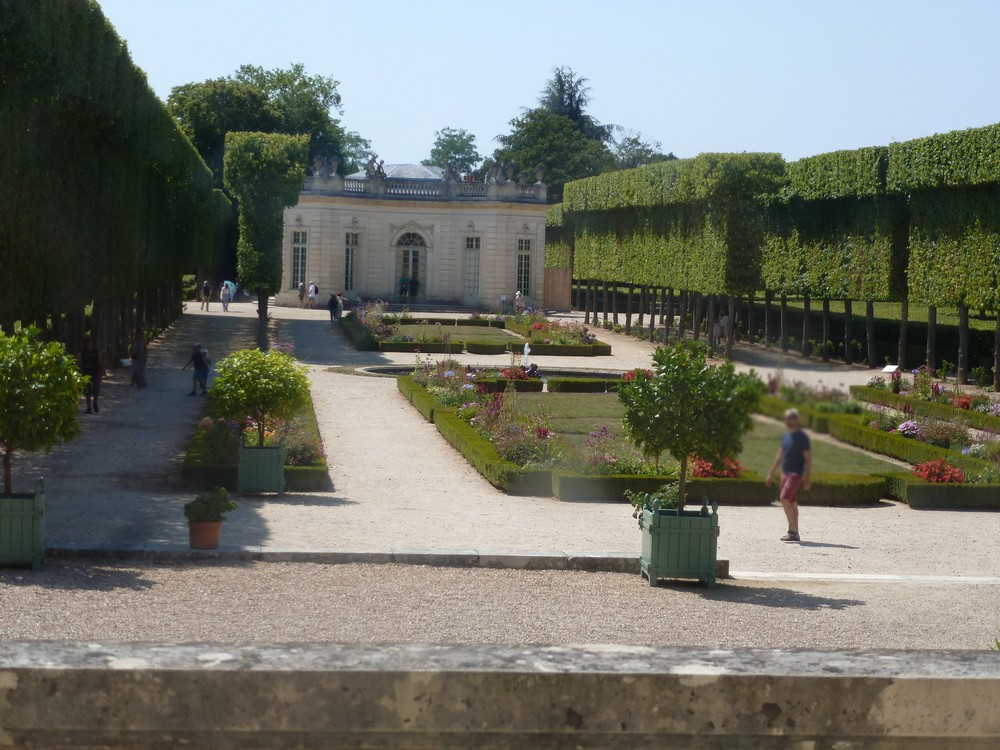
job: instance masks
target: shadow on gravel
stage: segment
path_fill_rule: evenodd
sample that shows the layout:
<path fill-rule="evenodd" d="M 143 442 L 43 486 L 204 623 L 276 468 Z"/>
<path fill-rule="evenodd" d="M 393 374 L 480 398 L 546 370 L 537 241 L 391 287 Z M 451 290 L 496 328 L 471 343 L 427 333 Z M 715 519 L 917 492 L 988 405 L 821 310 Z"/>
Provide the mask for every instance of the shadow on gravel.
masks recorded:
<path fill-rule="evenodd" d="M 327 317 L 314 319 L 278 319 L 271 322 L 272 342 L 294 344 L 292 355 L 300 362 L 313 365 L 374 365 L 390 362 L 387 358 L 379 352 L 367 351 L 358 351 L 351 346 L 343 332 L 332 327 Z"/>
<path fill-rule="evenodd" d="M 54 590 L 82 590 L 100 592 L 108 592 L 121 589 L 136 590 L 148 590 L 157 584 L 145 578 L 142 570 L 96 564 L 74 562 L 69 565 L 50 561 L 39 573 L 28 570 L 0 570 L 0 586 L 35 588 Z"/>
<path fill-rule="evenodd" d="M 832 610 L 844 610 L 852 607 L 865 605 L 866 601 L 854 599 L 841 599 L 819 596 L 795 590 L 775 587 L 757 588 L 745 588 L 738 585 L 705 592 L 705 598 L 720 601 L 783 609 L 799 609 L 809 611 Z"/>
<path fill-rule="evenodd" d="M 249 506 L 266 503 L 270 505 L 279 505 L 305 507 L 337 507 L 357 504 L 355 501 L 339 497 L 331 497 L 323 495 L 285 493 L 281 495 L 269 495 L 265 496 L 251 495 L 242 496 L 240 500 Z"/>
<path fill-rule="evenodd" d="M 791 544 L 796 544 L 802 547 L 847 549 L 855 550 L 860 548 L 855 546 L 842 544 L 837 544 L 809 541 L 800 541 L 798 542 L 791 542 Z"/>

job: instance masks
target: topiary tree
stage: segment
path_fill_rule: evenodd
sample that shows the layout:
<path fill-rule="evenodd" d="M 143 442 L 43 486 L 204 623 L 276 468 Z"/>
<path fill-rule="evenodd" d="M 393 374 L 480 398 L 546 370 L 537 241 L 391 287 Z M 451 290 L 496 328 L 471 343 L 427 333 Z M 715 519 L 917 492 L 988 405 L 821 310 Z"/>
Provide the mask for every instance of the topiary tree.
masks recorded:
<path fill-rule="evenodd" d="M 217 365 L 218 374 L 208 392 L 224 417 L 241 421 L 249 417 L 253 420 L 258 434 L 258 447 L 263 447 L 266 427 L 278 420 L 288 418 L 308 402 L 309 385 L 304 366 L 297 364 L 289 354 L 275 350 L 264 352 L 254 349 L 238 351 Z"/>
<path fill-rule="evenodd" d="M 284 207 L 295 205 L 305 182 L 310 137 L 252 132 L 230 132 L 225 137 L 224 178 L 226 187 L 237 200 L 239 207 L 238 272 L 241 283 L 258 296 L 258 344 L 264 349 L 267 345 L 268 298 L 279 290 L 282 276 L 281 257 Z"/>
<path fill-rule="evenodd" d="M 752 426 L 751 412 L 766 388 L 754 372 L 739 374 L 730 362 L 717 366 L 707 365 L 705 345 L 686 339 L 674 347 L 658 347 L 654 354 L 653 377 L 639 377 L 621 384 L 618 393 L 624 408 L 623 422 L 627 438 L 658 463 L 660 454 L 667 450 L 680 464 L 678 509 L 683 509 L 686 498 L 685 487 L 689 458 L 694 455 L 720 464 L 724 458 L 738 454 L 742 448 L 742 437 Z"/>
<path fill-rule="evenodd" d="M 9 336 L 0 331 L 0 448 L 3 452 L 4 495 L 12 495 L 12 456 L 15 450 L 33 451 L 44 450 L 48 452 L 58 443 L 72 439 L 80 432 L 77 415 L 84 382 L 76 362 L 59 343 L 39 341 L 37 328 L 27 328 Z"/>

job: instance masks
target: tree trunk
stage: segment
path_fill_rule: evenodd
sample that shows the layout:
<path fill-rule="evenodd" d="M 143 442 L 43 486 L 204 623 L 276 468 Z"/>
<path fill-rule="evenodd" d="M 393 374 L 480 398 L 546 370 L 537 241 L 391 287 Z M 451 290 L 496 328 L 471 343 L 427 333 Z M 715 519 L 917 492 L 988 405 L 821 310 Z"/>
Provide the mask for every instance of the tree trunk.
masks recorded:
<path fill-rule="evenodd" d="M 703 295 L 697 292 L 693 292 L 693 311 L 692 329 L 693 339 L 696 341 L 700 340 L 702 320 L 703 300 Z"/>
<path fill-rule="evenodd" d="M 771 346 L 771 339 L 774 338 L 771 323 L 771 303 L 774 302 L 774 292 L 768 291 L 764 291 L 764 347 Z"/>
<path fill-rule="evenodd" d="M 732 360 L 732 350 L 735 339 L 738 319 L 737 316 L 737 302 L 735 297 L 730 297 L 729 302 L 729 309 L 730 325 L 723 332 L 725 336 L 725 356 L 727 360 Z"/>
<path fill-rule="evenodd" d="M 602 324 L 607 324 L 609 315 L 608 294 L 608 282 L 604 280 L 602 290 L 603 291 L 602 298 L 602 303 L 603 313 Z"/>
<path fill-rule="evenodd" d="M 906 370 L 906 360 L 908 317 L 908 299 L 904 298 L 901 304 L 901 308 L 899 328 L 898 349 L 896 365 L 902 370 Z"/>
<path fill-rule="evenodd" d="M 632 306 L 634 285 L 630 284 L 627 287 L 626 312 L 625 335 L 631 335 L 632 321 Z"/>
<path fill-rule="evenodd" d="M 993 372 L 994 384 L 994 391 L 1000 392 L 1000 310 L 998 310 L 996 320 L 994 335 L 994 363 Z"/>
<path fill-rule="evenodd" d="M 714 356 L 715 351 L 715 347 L 717 343 L 715 335 L 715 322 L 717 314 L 716 307 L 716 295 L 708 295 L 707 312 L 706 335 L 711 352 Z"/>
<path fill-rule="evenodd" d="M 4 490 L 4 494 L 8 496 L 12 495 L 12 458 L 13 448 L 10 446 L 6 446 L 3 459 Z"/>
<path fill-rule="evenodd" d="M 614 283 L 612 293 L 612 307 L 613 321 L 614 325 L 619 325 L 618 308 L 618 297 L 619 287 L 617 282 Z"/>
<path fill-rule="evenodd" d="M 675 303 L 673 287 L 667 289 L 667 295 L 666 314 L 664 323 L 663 340 L 664 345 L 668 343 L 668 339 L 673 329 L 674 307 Z"/>
<path fill-rule="evenodd" d="M 870 299 L 866 301 L 866 330 L 868 354 L 868 368 L 875 368 L 878 366 L 877 357 L 877 344 L 875 336 L 875 328 L 874 301 Z"/>
<path fill-rule="evenodd" d="M 678 504 L 677 509 L 679 515 L 682 512 L 686 503 L 686 478 L 688 467 L 688 457 L 684 456 L 680 461 L 678 488 Z"/>
<path fill-rule="evenodd" d="M 747 328 L 748 332 L 747 339 L 748 343 L 753 344 L 756 339 L 755 322 L 755 296 L 754 292 L 750 292 L 748 296 L 747 319 L 748 323 Z"/>
<path fill-rule="evenodd" d="M 680 294 L 678 324 L 678 340 L 683 340 L 686 328 L 686 320 L 689 297 L 688 291 L 681 291 Z"/>
<path fill-rule="evenodd" d="M 788 352 L 788 331 L 787 308 L 787 295 L 782 293 L 780 297 L 780 325 L 779 329 L 780 341 L 780 347 L 782 352 Z"/>
<path fill-rule="evenodd" d="M 644 326 L 644 319 L 647 302 L 647 286 L 641 285 L 639 292 L 639 304 L 637 326 L 641 331 Z"/>
<path fill-rule="evenodd" d="M 585 313 L 584 324 L 591 324 L 591 301 L 592 281 L 588 279 L 585 283 L 584 292 L 584 311 Z"/>
<path fill-rule="evenodd" d="M 852 340 L 851 336 L 852 318 L 852 301 L 849 299 L 845 299 L 844 304 L 844 360 L 845 364 L 851 364 L 853 359 L 852 352 Z"/>
<path fill-rule="evenodd" d="M 258 323 L 257 342 L 260 349 L 265 352 L 269 350 L 268 331 L 268 295 L 262 292 L 258 292 Z"/>
<path fill-rule="evenodd" d="M 969 349 L 969 309 L 967 305 L 959 305 L 959 344 L 957 368 L 957 383 L 960 385 L 966 385 L 968 381 Z"/>
<path fill-rule="evenodd" d="M 810 326 L 810 304 L 811 302 L 809 294 L 805 294 L 803 298 L 803 312 L 802 331 L 801 352 L 803 356 L 808 358 L 811 353 L 811 346 L 809 338 Z"/>
<path fill-rule="evenodd" d="M 656 313 L 656 307 L 657 287 L 649 287 L 648 295 L 649 303 L 649 339 L 651 342 L 655 340 Z"/>
<path fill-rule="evenodd" d="M 822 304 L 822 358 L 824 362 L 829 361 L 830 356 L 829 345 L 831 332 L 830 309 L 830 301 L 828 297 L 824 297 Z"/>
<path fill-rule="evenodd" d="M 933 373 L 936 369 L 937 358 L 936 353 L 936 306 L 930 305 L 928 308 L 928 323 L 926 349 L 926 366 Z"/>

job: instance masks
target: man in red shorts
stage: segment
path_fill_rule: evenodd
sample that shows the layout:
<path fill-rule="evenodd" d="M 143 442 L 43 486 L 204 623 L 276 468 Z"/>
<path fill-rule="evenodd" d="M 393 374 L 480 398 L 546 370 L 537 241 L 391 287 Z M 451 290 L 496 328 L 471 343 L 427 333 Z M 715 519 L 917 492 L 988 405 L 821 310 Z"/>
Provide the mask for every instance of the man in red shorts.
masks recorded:
<path fill-rule="evenodd" d="M 788 409 L 783 416 L 788 431 L 784 434 L 777 454 L 764 483 L 769 487 L 772 486 L 774 473 L 781 465 L 781 478 L 779 499 L 784 510 L 788 521 L 788 533 L 781 537 L 781 541 L 800 542 L 799 529 L 798 488 L 808 491 L 811 487 L 812 457 L 810 439 L 800 427 L 800 416 L 796 409 Z"/>

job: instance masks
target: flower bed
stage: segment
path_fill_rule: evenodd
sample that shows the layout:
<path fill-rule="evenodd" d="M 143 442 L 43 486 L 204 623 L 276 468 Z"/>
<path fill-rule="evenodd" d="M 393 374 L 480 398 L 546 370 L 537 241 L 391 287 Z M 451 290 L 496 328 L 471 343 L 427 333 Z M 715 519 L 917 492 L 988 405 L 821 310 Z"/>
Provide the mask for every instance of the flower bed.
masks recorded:
<path fill-rule="evenodd" d="M 996 407 L 990 406 L 984 411 L 975 411 L 973 399 L 969 399 L 968 406 L 964 408 L 952 404 L 926 400 L 910 395 L 899 394 L 886 390 L 864 386 L 851 386 L 850 391 L 852 396 L 858 400 L 886 407 L 910 414 L 944 420 L 957 420 L 975 429 L 1000 433 L 1000 403 Z M 962 394 L 958 394 L 956 402 L 961 403 Z"/>
<path fill-rule="evenodd" d="M 181 471 L 182 479 L 188 487 L 199 490 L 222 486 L 235 492 L 237 485 L 237 452 L 240 436 L 245 426 L 207 415 L 200 422 L 188 445 Z M 284 439 L 286 450 L 286 464 L 285 468 L 286 490 L 294 492 L 325 491 L 330 488 L 329 472 L 311 399 L 307 405 L 279 429 L 268 434 L 267 442 L 272 445 Z"/>

